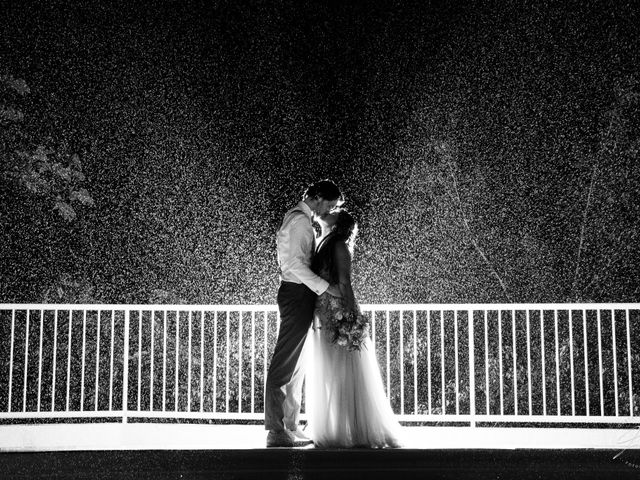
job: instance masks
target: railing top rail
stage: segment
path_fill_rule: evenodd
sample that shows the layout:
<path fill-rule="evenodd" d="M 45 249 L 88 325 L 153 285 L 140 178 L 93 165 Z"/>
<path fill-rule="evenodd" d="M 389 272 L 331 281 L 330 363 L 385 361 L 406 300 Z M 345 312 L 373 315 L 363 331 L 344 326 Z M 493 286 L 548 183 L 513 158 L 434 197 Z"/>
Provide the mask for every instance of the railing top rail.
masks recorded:
<path fill-rule="evenodd" d="M 615 309 L 619 310 L 640 309 L 640 303 L 491 303 L 445 304 L 433 303 L 411 304 L 368 304 L 361 304 L 361 308 L 366 310 L 505 310 L 574 310 Z M 44 309 L 53 310 L 87 310 L 94 311 L 98 310 L 145 311 L 153 310 L 184 311 L 196 310 L 219 311 L 277 311 L 278 307 L 274 304 L 247 304 L 243 305 L 233 304 L 84 304 L 61 304 L 27 303 L 23 304 L 7 303 L 0 303 L 0 310 L 40 310 Z"/>
<path fill-rule="evenodd" d="M 503 310 L 573 310 L 592 309 L 640 309 L 640 303 L 492 303 L 444 304 L 432 303 L 430 304 L 362 304 L 361 307 L 368 310 L 373 309 L 383 310 L 390 307 L 395 310 Z"/>
<path fill-rule="evenodd" d="M 196 311 L 200 310 L 213 311 L 277 311 L 277 305 L 264 304 L 248 305 L 180 304 L 0 304 L 0 310 L 40 310 L 44 309 L 51 310 L 87 310 L 91 311 L 104 310 L 131 311 L 148 311 L 153 310 L 164 311 Z"/>

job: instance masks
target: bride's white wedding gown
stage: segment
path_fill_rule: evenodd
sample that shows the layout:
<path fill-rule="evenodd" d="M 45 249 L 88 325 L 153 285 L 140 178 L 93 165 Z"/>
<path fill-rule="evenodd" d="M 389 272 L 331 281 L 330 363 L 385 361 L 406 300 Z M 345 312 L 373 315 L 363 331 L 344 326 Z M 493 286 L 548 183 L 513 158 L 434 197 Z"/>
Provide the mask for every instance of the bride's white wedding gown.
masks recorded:
<path fill-rule="evenodd" d="M 310 434 L 316 446 L 323 448 L 331 447 L 340 448 L 361 447 L 370 448 L 399 447 L 401 428 L 396 419 L 385 394 L 379 368 L 370 338 L 366 339 L 363 348 L 359 351 L 350 351 L 331 342 L 331 333 L 324 327 L 310 331 L 307 338 L 306 354 L 306 409 Z M 318 297 L 316 305 L 316 324 L 322 327 L 326 324 L 326 319 L 336 311 L 336 302 L 330 302 L 331 297 L 327 292 Z"/>

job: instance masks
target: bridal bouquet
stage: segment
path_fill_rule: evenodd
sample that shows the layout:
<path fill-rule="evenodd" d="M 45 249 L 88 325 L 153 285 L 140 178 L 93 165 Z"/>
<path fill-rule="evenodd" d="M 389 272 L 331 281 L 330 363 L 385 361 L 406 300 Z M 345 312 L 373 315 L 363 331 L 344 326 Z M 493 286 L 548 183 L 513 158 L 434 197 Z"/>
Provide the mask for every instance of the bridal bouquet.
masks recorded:
<path fill-rule="evenodd" d="M 368 337 L 370 327 L 369 320 L 359 312 L 337 310 L 331 320 L 330 330 L 332 334 L 332 342 L 351 351 L 360 351 L 364 344 L 365 339 Z"/>

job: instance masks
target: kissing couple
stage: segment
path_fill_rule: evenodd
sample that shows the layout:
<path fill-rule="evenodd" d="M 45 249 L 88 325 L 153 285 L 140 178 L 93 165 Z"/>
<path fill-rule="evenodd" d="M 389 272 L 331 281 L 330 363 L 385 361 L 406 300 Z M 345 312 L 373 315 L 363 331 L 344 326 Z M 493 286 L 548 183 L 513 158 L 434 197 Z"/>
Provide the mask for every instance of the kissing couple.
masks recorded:
<path fill-rule="evenodd" d="M 343 206 L 344 198 L 339 188 L 331 180 L 321 180 L 307 187 L 300 202 L 286 213 L 276 238 L 278 259 L 281 281 L 277 295 L 280 323 L 277 341 L 267 373 L 265 399 L 265 428 L 267 432 L 267 447 L 292 447 L 313 444 L 322 448 L 379 448 L 400 446 L 400 427 L 386 397 L 372 342 L 369 335 L 369 321 L 361 312 L 354 296 L 351 280 L 351 265 L 358 224 Z M 302 386 L 305 375 L 308 436 L 299 428 Z M 317 239 L 313 224 L 314 220 L 320 225 L 322 234 Z"/>

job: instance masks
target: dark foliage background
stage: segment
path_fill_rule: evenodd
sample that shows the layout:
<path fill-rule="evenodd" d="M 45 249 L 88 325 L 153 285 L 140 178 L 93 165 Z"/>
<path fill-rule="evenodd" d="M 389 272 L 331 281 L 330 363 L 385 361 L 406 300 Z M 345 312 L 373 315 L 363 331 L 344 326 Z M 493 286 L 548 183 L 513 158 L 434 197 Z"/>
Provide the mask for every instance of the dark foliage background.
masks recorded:
<path fill-rule="evenodd" d="M 299 199 L 307 183 L 329 176 L 341 186 L 362 228 L 354 259 L 356 294 L 362 303 L 638 301 L 639 99 L 638 11 L 632 2 L 348 2 L 283 0 L 275 2 L 200 1 L 128 2 L 14 2 L 3 6 L 3 30 L 0 34 L 0 302 L 196 303 L 274 303 L 278 281 L 274 237 L 283 213 Z"/>

